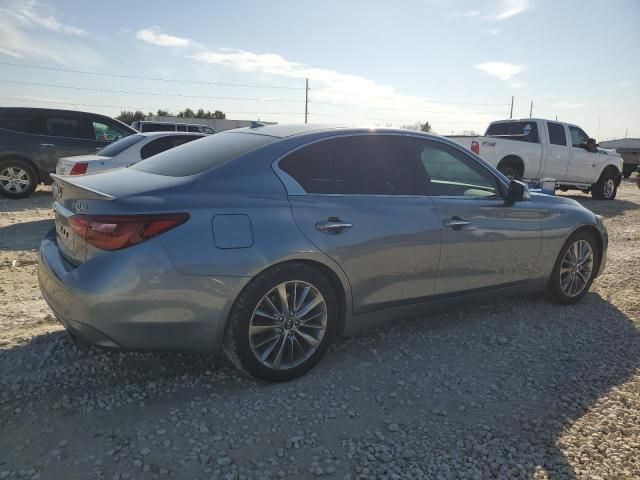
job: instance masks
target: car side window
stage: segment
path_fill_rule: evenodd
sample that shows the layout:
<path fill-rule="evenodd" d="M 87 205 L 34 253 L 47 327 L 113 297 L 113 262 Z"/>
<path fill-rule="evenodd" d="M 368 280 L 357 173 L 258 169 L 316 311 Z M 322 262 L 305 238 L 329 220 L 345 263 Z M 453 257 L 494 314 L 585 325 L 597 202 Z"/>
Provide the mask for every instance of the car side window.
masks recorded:
<path fill-rule="evenodd" d="M 569 126 L 570 135 L 571 135 L 572 146 L 578 148 L 583 148 L 586 144 L 589 137 L 584 131 L 577 127 Z"/>
<path fill-rule="evenodd" d="M 24 133 L 37 134 L 44 134 L 44 118 L 38 115 L 22 114 L 8 114 L 0 116 L 0 128 L 11 130 Z"/>
<path fill-rule="evenodd" d="M 418 195 L 417 166 L 411 158 L 405 155 L 403 137 L 392 135 L 361 135 L 336 138 L 323 141 L 324 152 L 330 163 L 334 176 L 336 193 L 347 194 L 372 195 Z"/>
<path fill-rule="evenodd" d="M 565 146 L 567 145 L 566 138 L 565 130 L 563 125 L 558 123 L 547 122 L 547 125 L 549 134 L 549 138 L 550 144 Z"/>
<path fill-rule="evenodd" d="M 188 126 L 187 129 L 190 132 L 200 132 L 200 127 L 196 126 Z"/>
<path fill-rule="evenodd" d="M 177 125 L 176 130 L 182 132 L 186 132 L 187 130 L 187 126 L 185 125 Z"/>
<path fill-rule="evenodd" d="M 143 160 L 152 156 L 170 149 L 174 147 L 174 142 L 173 137 L 169 136 L 152 140 L 141 148 L 140 155 Z"/>
<path fill-rule="evenodd" d="M 412 155 L 416 156 L 424 169 L 427 184 L 426 189 L 428 196 L 455 196 L 471 198 L 480 198 L 499 197 L 498 180 L 493 174 L 474 159 L 455 148 L 445 144 L 417 139 L 408 139 Z"/>
<path fill-rule="evenodd" d="M 333 174 L 331 166 L 325 154 L 322 142 L 318 142 L 306 147 L 299 149 L 286 157 L 279 162 L 279 168 L 285 172 L 297 182 L 307 193 L 324 194 L 337 193 Z"/>
<path fill-rule="evenodd" d="M 125 130 L 114 124 L 109 123 L 105 121 L 92 120 L 90 123 L 94 136 L 95 140 L 102 141 L 106 141 L 110 142 L 119 140 L 131 134 L 129 131 Z"/>
<path fill-rule="evenodd" d="M 173 147 L 176 147 L 192 141 L 203 137 L 198 136 L 190 135 L 189 135 L 179 135 L 181 136 L 177 136 L 173 137 Z"/>
<path fill-rule="evenodd" d="M 52 136 L 74 138 L 88 138 L 79 118 L 72 117 L 52 116 L 47 116 L 45 125 L 46 127 L 46 134 Z"/>

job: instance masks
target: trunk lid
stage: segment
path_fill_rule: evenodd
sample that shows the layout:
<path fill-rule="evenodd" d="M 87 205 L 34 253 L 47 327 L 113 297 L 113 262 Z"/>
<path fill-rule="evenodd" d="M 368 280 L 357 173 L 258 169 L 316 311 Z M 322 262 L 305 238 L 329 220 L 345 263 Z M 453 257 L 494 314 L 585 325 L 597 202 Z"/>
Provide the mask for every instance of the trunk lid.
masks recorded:
<path fill-rule="evenodd" d="M 52 174 L 53 183 L 52 188 L 53 192 L 56 232 L 58 247 L 65 258 L 75 266 L 87 260 L 88 244 L 76 227 L 74 231 L 74 215 L 85 215 L 137 214 L 146 212 L 128 210 L 117 204 L 119 199 L 140 196 L 148 197 L 172 190 L 189 188 L 195 182 L 195 177 L 167 177 L 124 168 L 100 173 L 75 176 L 63 176 Z"/>
<path fill-rule="evenodd" d="M 109 160 L 111 157 L 104 156 L 98 155 L 92 154 L 94 155 L 85 155 L 69 157 L 64 157 L 59 159 L 56 168 L 56 175 L 69 175 L 73 166 L 77 163 L 82 162 L 89 163 L 89 162 Z"/>

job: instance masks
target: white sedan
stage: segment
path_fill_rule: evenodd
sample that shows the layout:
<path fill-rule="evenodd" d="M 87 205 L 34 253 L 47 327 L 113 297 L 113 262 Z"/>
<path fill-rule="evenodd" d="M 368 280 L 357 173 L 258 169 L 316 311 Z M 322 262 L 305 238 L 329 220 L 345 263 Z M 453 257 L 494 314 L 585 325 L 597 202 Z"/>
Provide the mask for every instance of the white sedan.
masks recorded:
<path fill-rule="evenodd" d="M 157 154 L 208 135 L 199 133 L 164 132 L 157 132 L 139 133 L 128 136 L 109 145 L 93 154 L 60 158 L 57 163 L 56 174 L 65 175 L 78 175 L 103 171 L 122 167 L 133 164 Z"/>

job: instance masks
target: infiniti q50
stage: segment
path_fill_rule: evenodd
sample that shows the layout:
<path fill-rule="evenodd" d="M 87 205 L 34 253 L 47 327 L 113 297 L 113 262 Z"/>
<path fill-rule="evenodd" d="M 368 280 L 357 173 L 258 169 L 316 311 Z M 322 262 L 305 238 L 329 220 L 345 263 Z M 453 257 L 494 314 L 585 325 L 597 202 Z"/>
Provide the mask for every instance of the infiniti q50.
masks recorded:
<path fill-rule="evenodd" d="M 39 284 L 45 300 L 72 335 L 99 346 L 137 350 L 224 351 L 241 370 L 260 379 L 283 382 L 304 374 L 322 358 L 332 339 L 397 318 L 487 296 L 545 290 L 557 301 L 568 304 L 581 299 L 605 264 L 608 237 L 601 218 L 571 199 L 528 192 L 524 184 L 509 180 L 477 156 L 456 143 L 437 136 L 401 130 L 274 125 L 223 132 L 159 154 L 127 168 L 78 177 L 55 176 L 54 191 L 55 226 L 40 245 Z"/>

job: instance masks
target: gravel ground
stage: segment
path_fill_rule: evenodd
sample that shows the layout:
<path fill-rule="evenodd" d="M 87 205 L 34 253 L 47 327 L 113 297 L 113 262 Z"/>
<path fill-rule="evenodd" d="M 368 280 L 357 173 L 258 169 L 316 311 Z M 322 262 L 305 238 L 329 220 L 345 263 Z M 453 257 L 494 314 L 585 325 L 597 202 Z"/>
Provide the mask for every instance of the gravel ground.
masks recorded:
<path fill-rule="evenodd" d="M 501 300 L 398 323 L 337 342 L 318 367 L 298 381 L 276 385 L 258 383 L 242 377 L 224 357 L 166 354 L 113 353 L 76 345 L 53 318 L 36 288 L 37 243 L 51 225 L 50 191 L 41 188 L 33 198 L 21 201 L 0 200 L 0 467 L 0 478 L 55 479 L 197 479 L 312 478 L 318 476 L 341 479 L 504 478 L 640 478 L 640 191 L 632 182 L 624 182 L 614 202 L 596 202 L 581 193 L 571 196 L 606 217 L 610 238 L 609 265 L 581 304 L 559 307 L 538 296 Z"/>

